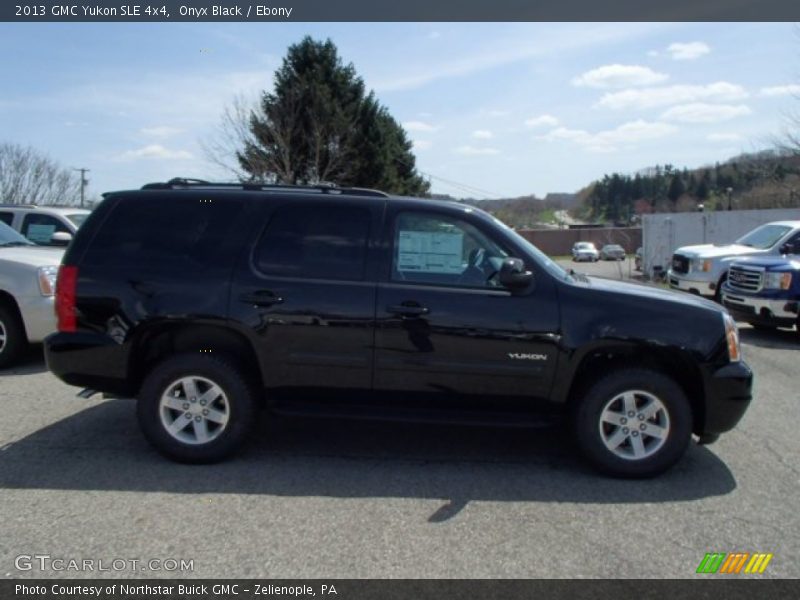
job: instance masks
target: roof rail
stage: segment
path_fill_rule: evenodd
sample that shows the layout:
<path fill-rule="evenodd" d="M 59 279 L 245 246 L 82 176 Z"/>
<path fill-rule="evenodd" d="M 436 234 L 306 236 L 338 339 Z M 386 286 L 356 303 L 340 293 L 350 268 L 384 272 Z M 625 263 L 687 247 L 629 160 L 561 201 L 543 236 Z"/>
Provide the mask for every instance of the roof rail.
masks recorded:
<path fill-rule="evenodd" d="M 324 194 L 348 195 L 376 197 L 390 197 L 387 193 L 373 189 L 353 187 L 340 187 L 330 184 L 308 185 L 280 184 L 267 184 L 243 182 L 239 183 L 221 183 L 189 178 L 173 178 L 166 182 L 160 183 L 150 183 L 143 186 L 141 190 L 166 189 L 189 189 L 193 188 L 202 189 L 240 189 L 246 191 L 277 191 L 300 192 L 316 192 Z"/>
<path fill-rule="evenodd" d="M 5 203 L 0 203 L 0 207 L 7 208 L 38 208 L 38 205 L 34 204 L 27 204 Z"/>

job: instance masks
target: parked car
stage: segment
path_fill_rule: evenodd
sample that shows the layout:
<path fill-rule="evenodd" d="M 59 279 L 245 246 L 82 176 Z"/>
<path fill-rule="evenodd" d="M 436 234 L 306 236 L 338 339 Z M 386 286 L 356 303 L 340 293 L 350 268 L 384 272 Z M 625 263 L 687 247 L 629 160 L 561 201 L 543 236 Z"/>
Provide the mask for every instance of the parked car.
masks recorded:
<path fill-rule="evenodd" d="M 694 432 L 706 444 L 737 425 L 751 398 L 752 373 L 741 357 L 736 325 L 719 304 L 665 290 L 589 277 L 561 268 L 524 238 L 483 211 L 457 203 L 389 196 L 361 189 L 217 184 L 178 179 L 137 190 L 107 194 L 67 248 L 57 283 L 58 332 L 45 339 L 48 368 L 66 383 L 111 395 L 137 398 L 137 416 L 145 437 L 163 454 L 178 461 L 200 463 L 222 460 L 241 448 L 254 426 L 260 405 L 276 414 L 529 425 L 557 415 L 570 419 L 579 446 L 591 462 L 609 474 L 631 477 L 652 476 L 670 467 L 683 455 Z"/>
<path fill-rule="evenodd" d="M 11 366 L 24 354 L 29 342 L 41 342 L 45 336 L 57 330 L 54 310 L 54 295 L 57 270 L 63 254 L 63 249 L 38 247 L 5 224 L 0 222 L 0 368 Z"/>
<path fill-rule="evenodd" d="M 578 242 L 573 245 L 572 252 L 573 261 L 579 262 L 582 261 L 588 261 L 595 262 L 599 260 L 599 253 L 594 244 L 590 242 Z"/>
<path fill-rule="evenodd" d="M 13 228 L 35 244 L 49 246 L 66 246 L 72 239 L 75 233 L 91 212 L 87 210 L 78 208 L 49 207 L 32 205 L 6 204 L 0 204 L 0 221 Z"/>
<path fill-rule="evenodd" d="M 779 256 L 785 253 L 788 244 L 800 243 L 800 221 L 779 221 L 760 226 L 729 245 L 720 246 L 709 244 L 683 247 L 676 250 L 673 255 L 668 275 L 669 286 L 673 288 L 686 291 L 720 300 L 721 287 L 727 276 L 727 272 L 731 262 L 741 257 L 761 255 L 766 256 Z"/>
<path fill-rule="evenodd" d="M 600 251 L 600 258 L 603 260 L 624 260 L 626 257 L 626 253 L 622 246 L 614 244 L 607 244 L 602 247 Z"/>
<path fill-rule="evenodd" d="M 634 262 L 634 268 L 638 271 L 642 271 L 643 267 L 643 247 L 638 247 L 635 253 Z"/>
<path fill-rule="evenodd" d="M 800 320 L 798 309 L 800 302 L 800 243 L 792 245 L 787 256 L 779 257 L 768 256 L 747 258 L 734 261 L 730 267 L 727 279 L 722 287 L 722 295 L 723 303 L 737 320 L 747 322 L 757 328 L 766 329 L 774 329 L 780 327 L 795 327 L 800 334 Z"/>

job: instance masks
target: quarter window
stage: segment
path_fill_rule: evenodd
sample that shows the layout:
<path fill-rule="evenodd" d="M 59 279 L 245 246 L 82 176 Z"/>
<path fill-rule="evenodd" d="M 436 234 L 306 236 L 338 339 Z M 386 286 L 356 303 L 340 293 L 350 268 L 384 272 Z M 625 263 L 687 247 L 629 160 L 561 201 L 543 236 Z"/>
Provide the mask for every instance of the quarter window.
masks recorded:
<path fill-rule="evenodd" d="M 254 259 L 257 269 L 267 275 L 291 277 L 358 281 L 364 279 L 367 243 L 369 238 L 370 212 L 363 208 L 330 204 L 322 205 L 304 204 L 285 205 L 276 209 L 256 249 Z"/>

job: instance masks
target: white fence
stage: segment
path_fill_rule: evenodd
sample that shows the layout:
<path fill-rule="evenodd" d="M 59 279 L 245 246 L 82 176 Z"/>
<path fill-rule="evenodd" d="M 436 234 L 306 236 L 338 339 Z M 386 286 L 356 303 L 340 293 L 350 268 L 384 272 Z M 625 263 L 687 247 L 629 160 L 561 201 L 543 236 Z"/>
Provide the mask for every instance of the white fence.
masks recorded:
<path fill-rule="evenodd" d="M 775 209 L 653 214 L 643 216 L 642 244 L 643 248 L 643 271 L 648 275 L 652 275 L 653 267 L 661 267 L 666 271 L 669 267 L 671 257 L 675 249 L 683 246 L 702 244 L 726 244 L 731 243 L 749 231 L 762 224 L 782 220 L 800 220 L 800 209 Z"/>

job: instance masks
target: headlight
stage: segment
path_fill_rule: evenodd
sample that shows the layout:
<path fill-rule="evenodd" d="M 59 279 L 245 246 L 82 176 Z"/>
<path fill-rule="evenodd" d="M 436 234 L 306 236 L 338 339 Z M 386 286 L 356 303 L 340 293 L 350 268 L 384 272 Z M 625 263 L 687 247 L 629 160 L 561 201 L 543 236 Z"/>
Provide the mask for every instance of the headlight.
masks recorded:
<path fill-rule="evenodd" d="M 723 313 L 723 317 L 729 360 L 732 362 L 738 362 L 741 357 L 739 337 L 736 325 L 731 316 L 727 313 Z"/>
<path fill-rule="evenodd" d="M 785 290 L 790 289 L 792 280 L 792 274 L 788 272 L 782 273 L 776 272 L 774 273 L 770 272 L 765 274 L 764 287 L 770 289 L 776 289 Z"/>
<path fill-rule="evenodd" d="M 696 259 L 692 261 L 692 270 L 698 272 L 711 272 L 712 261 L 708 259 Z"/>
<path fill-rule="evenodd" d="M 58 270 L 58 266 L 47 266 L 38 268 L 38 280 L 40 292 L 44 296 L 53 296 L 55 291 L 55 287 Z"/>

